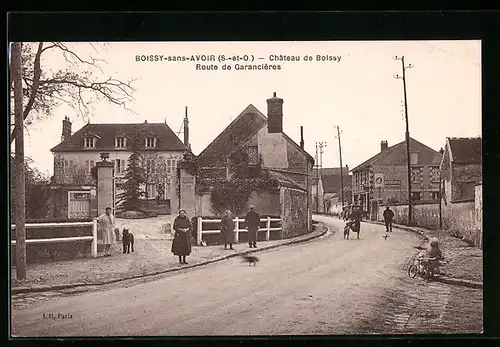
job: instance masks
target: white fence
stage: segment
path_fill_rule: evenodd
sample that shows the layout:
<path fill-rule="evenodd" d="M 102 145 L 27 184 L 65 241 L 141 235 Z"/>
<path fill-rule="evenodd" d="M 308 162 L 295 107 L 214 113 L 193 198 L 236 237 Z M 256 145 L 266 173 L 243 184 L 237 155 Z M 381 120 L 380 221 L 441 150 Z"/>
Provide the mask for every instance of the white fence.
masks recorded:
<path fill-rule="evenodd" d="M 203 230 L 203 223 L 221 223 L 221 219 L 203 219 L 202 217 L 198 217 L 197 228 L 197 241 L 198 245 L 201 245 L 202 238 L 203 234 L 216 234 L 220 233 L 220 229 L 208 230 Z M 271 228 L 271 222 L 281 222 L 281 218 L 274 218 L 268 217 L 266 218 L 261 218 L 259 222 L 266 222 L 266 228 L 259 228 L 258 232 L 259 231 L 266 231 L 266 241 L 269 241 L 271 231 L 281 231 L 282 229 L 281 227 L 277 228 Z M 235 243 L 239 243 L 239 232 L 248 232 L 248 229 L 240 229 L 240 223 L 245 221 L 237 217 L 232 220 L 235 222 Z"/>
<path fill-rule="evenodd" d="M 66 228 L 71 227 L 92 226 L 92 236 L 69 237 L 59 238 L 33 239 L 27 239 L 25 244 L 35 244 L 58 243 L 68 242 L 83 241 L 92 241 L 92 245 L 91 249 L 92 257 L 97 257 L 97 219 L 95 219 L 91 222 L 74 222 L 52 223 L 29 223 L 25 225 L 25 229 L 36 228 Z M 11 240 L 11 245 L 16 245 L 16 240 Z M 11 229 L 15 229 L 16 225 L 11 225 Z"/>

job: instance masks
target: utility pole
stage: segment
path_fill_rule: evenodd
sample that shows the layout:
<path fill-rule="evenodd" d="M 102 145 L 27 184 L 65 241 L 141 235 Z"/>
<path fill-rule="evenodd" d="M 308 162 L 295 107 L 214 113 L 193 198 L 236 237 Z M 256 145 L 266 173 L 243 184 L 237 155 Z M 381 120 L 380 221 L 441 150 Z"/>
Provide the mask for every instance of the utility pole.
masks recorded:
<path fill-rule="evenodd" d="M 337 127 L 338 136 L 339 148 L 340 165 L 340 169 L 341 187 L 341 203 L 342 209 L 344 206 L 344 199 L 343 180 L 343 172 L 342 157 L 341 146 L 340 129 L 338 125 Z"/>
<path fill-rule="evenodd" d="M 408 225 L 412 225 L 412 217 L 413 213 L 412 209 L 411 188 L 411 171 L 410 148 L 409 123 L 408 118 L 407 99 L 406 84 L 406 69 L 414 67 L 410 64 L 405 67 L 404 56 L 399 57 L 397 56 L 393 58 L 396 60 L 401 60 L 402 66 L 402 76 L 397 75 L 393 76 L 397 79 L 402 79 L 403 82 L 404 100 L 405 117 L 406 129 L 405 137 L 406 141 L 407 163 L 407 167 L 408 191 L 408 207 L 409 205 L 408 214 Z"/>
<path fill-rule="evenodd" d="M 14 86 L 14 105 L 15 127 L 18 129 L 15 140 L 15 172 L 13 174 L 15 181 L 15 187 L 13 196 L 16 230 L 16 271 L 17 279 L 26 279 L 26 241 L 25 218 L 25 174 L 24 151 L 24 128 L 23 109 L 22 76 L 21 43 L 16 42 L 11 44 L 11 76 Z M 9 224 L 9 233 L 11 233 L 11 229 Z"/>
<path fill-rule="evenodd" d="M 326 142 L 320 141 L 322 142 L 316 142 L 316 156 L 318 160 L 318 162 L 316 166 L 317 170 L 317 186 L 316 190 L 317 190 L 316 211 L 319 212 L 319 186 L 320 172 L 322 165 L 322 160 L 323 148 L 327 146 Z"/>

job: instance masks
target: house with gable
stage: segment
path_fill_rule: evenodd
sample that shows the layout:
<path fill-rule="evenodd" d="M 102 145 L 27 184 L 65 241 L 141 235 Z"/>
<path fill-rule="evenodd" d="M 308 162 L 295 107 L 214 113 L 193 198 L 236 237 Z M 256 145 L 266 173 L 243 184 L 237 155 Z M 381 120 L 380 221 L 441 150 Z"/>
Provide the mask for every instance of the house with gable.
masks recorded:
<path fill-rule="evenodd" d="M 274 93 L 273 97 L 267 100 L 268 109 L 267 117 L 251 104 L 219 134 L 197 157 L 196 197 L 195 216 L 215 216 L 221 213 L 213 206 L 211 197 L 218 182 L 240 182 L 236 185 L 248 185 L 250 192 L 241 206 L 241 211 L 232 211 L 241 217 L 245 214 L 250 204 L 255 205 L 258 212 L 263 216 L 279 216 L 282 220 L 283 237 L 289 237 L 304 233 L 312 229 L 311 210 L 311 178 L 314 160 L 304 149 L 303 137 L 299 145 L 283 132 L 283 100 Z"/>
<path fill-rule="evenodd" d="M 352 181 L 352 177 L 349 173 L 348 165 L 342 168 L 342 182 L 341 179 L 341 172 L 340 168 L 324 168 L 314 169 L 313 173 L 312 182 L 313 211 L 316 211 L 324 213 L 340 213 L 342 210 L 342 185 L 344 192 L 344 206 L 350 204 L 352 199 L 352 190 L 351 185 Z M 319 195 L 319 200 L 315 197 Z"/>
<path fill-rule="evenodd" d="M 184 154 L 190 152 L 188 125 L 187 113 L 184 119 L 184 144 L 166 123 L 126 123 L 94 124 L 88 123 L 76 132 L 72 133 L 72 124 L 69 118 L 65 117 L 62 122 L 62 133 L 61 142 L 50 150 L 54 157 L 54 174 L 52 182 L 52 187 L 56 218 L 86 218 L 99 212 L 92 210 L 92 198 L 96 183 L 92 176 L 92 169 L 101 159 L 101 153 L 109 153 L 109 160 L 114 164 L 113 175 L 113 189 L 114 201 L 116 206 L 116 197 L 121 191 L 128 159 L 134 147 L 138 148 L 143 158 L 142 164 L 145 169 L 147 181 L 143 188 L 150 200 L 162 200 L 168 206 L 175 210 L 177 206 L 177 200 L 176 187 L 171 184 L 175 180 L 177 163 L 182 159 Z"/>
<path fill-rule="evenodd" d="M 361 205 L 364 211 L 366 211 L 372 220 L 377 220 L 379 206 L 386 204 L 408 204 L 408 187 L 411 183 L 412 201 L 438 203 L 439 199 L 439 168 L 443 154 L 410 137 L 410 150 L 411 182 L 408 182 L 406 140 L 389 147 L 387 141 L 381 141 L 380 151 L 374 156 L 352 169 L 352 183 L 354 204 Z"/>
<path fill-rule="evenodd" d="M 468 138 L 447 137 L 445 145 L 444 154 L 440 165 L 442 185 L 442 199 L 441 203 L 443 223 L 443 227 L 451 232 L 473 241 L 477 245 L 482 245 L 482 233 L 481 216 L 475 211 L 481 208 L 475 205 L 481 206 L 482 196 L 482 137 Z"/>

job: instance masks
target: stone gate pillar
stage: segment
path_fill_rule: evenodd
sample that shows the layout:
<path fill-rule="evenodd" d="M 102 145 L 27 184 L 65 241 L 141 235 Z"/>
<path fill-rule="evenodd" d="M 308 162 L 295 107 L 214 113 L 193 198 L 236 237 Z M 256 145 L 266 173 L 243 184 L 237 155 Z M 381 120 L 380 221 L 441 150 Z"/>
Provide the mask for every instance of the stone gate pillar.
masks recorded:
<path fill-rule="evenodd" d="M 100 153 L 102 161 L 96 163 L 97 171 L 97 214 L 100 215 L 105 212 L 106 207 L 110 207 L 113 209 L 114 205 L 113 196 L 113 184 L 114 166 L 113 162 L 109 161 L 109 153 Z M 113 215 L 116 211 L 112 211 Z"/>
<path fill-rule="evenodd" d="M 172 175 L 169 179 L 169 186 L 168 184 L 169 190 L 170 206 L 172 215 L 176 215 L 178 213 L 179 207 L 179 202 L 178 191 L 179 185 L 178 180 L 176 175 Z"/>
<path fill-rule="evenodd" d="M 180 208 L 186 210 L 187 216 L 191 219 L 195 214 L 195 207 L 196 203 L 195 192 L 195 176 L 191 175 L 186 169 L 181 167 L 180 170 L 180 178 L 179 182 L 180 196 Z"/>

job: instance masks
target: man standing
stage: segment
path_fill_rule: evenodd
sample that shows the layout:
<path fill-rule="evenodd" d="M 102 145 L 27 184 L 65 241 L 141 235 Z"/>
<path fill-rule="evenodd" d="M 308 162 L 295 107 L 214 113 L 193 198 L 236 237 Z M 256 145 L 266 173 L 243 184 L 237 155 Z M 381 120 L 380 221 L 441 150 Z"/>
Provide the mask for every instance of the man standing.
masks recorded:
<path fill-rule="evenodd" d="M 383 216 L 385 223 L 386 228 L 386 232 L 392 232 L 392 223 L 394 215 L 394 212 L 389 208 L 391 207 L 387 206 L 385 211 L 383 212 Z"/>
<path fill-rule="evenodd" d="M 259 213 L 255 212 L 255 208 L 254 204 L 249 206 L 250 211 L 246 214 L 245 221 L 247 225 L 247 227 L 249 231 L 249 247 L 252 248 L 257 248 L 256 244 L 257 234 L 260 224 L 260 218 Z"/>
<path fill-rule="evenodd" d="M 98 222 L 102 225 L 103 235 L 103 242 L 105 246 L 105 256 L 111 256 L 111 244 L 114 244 L 115 242 L 114 238 L 115 220 L 114 216 L 111 213 L 111 208 L 107 207 L 105 210 L 105 214 L 103 214 L 98 218 Z"/>

